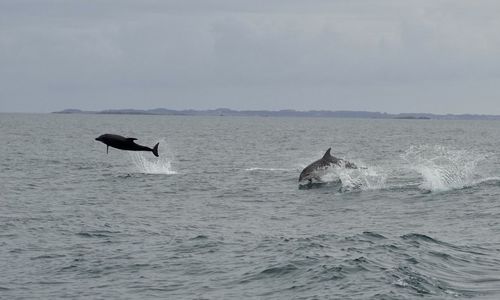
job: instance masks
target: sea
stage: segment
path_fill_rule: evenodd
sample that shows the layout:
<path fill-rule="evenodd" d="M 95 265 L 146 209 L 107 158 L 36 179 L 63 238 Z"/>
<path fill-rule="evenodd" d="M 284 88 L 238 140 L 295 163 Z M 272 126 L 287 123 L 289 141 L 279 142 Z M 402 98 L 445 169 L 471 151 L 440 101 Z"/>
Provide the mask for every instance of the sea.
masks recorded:
<path fill-rule="evenodd" d="M 0 299 L 500 299 L 500 121 L 409 120 L 316 118 L 227 117 L 54 114 L 0 114 Z M 298 176 L 303 168 L 323 155 L 330 146 L 332 155 L 355 163 L 360 169 L 331 168 L 322 178 L 322 182 L 307 186 L 299 185 Z M 137 138 L 137 143 L 151 147 L 159 141 L 159 158 L 154 157 L 151 152 L 129 152 L 107 147 L 94 139 L 105 132 Z"/>

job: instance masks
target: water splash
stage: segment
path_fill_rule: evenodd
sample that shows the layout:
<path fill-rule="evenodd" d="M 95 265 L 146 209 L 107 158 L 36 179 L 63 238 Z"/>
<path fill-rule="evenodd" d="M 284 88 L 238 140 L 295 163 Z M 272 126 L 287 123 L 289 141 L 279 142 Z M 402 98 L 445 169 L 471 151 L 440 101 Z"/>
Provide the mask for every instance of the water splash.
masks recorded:
<path fill-rule="evenodd" d="M 486 157 L 466 150 L 456 150 L 441 146 L 431 146 L 425 145 L 423 146 L 411 146 L 401 157 L 408 162 L 411 168 L 417 172 L 422 176 L 424 181 L 420 186 L 421 189 L 433 192 L 439 192 L 468 187 L 482 182 L 480 176 L 477 172 L 477 164 Z"/>
<path fill-rule="evenodd" d="M 164 150 L 160 152 L 160 157 L 152 157 L 151 153 L 139 152 L 128 152 L 130 157 L 132 161 L 139 173 L 150 174 L 165 174 L 169 175 L 178 173 L 173 169 L 171 162 L 173 161 L 173 157 L 170 151 L 167 151 L 168 148 L 164 140 L 160 140 L 160 147 Z"/>
<path fill-rule="evenodd" d="M 387 174 L 380 169 L 376 167 L 370 167 L 372 168 L 356 169 L 344 169 L 342 168 L 338 171 L 340 179 L 342 183 L 342 187 L 345 191 L 358 190 L 356 189 L 367 190 L 378 190 L 382 189 L 386 187 Z"/>
<path fill-rule="evenodd" d="M 327 171 L 321 178 L 322 181 L 327 182 L 340 182 L 341 184 L 340 192 L 344 192 L 360 190 L 376 190 L 385 188 L 386 186 L 387 175 L 380 168 L 374 167 L 365 167 L 357 169 L 352 169 L 340 167 L 332 167 L 327 169 Z"/>

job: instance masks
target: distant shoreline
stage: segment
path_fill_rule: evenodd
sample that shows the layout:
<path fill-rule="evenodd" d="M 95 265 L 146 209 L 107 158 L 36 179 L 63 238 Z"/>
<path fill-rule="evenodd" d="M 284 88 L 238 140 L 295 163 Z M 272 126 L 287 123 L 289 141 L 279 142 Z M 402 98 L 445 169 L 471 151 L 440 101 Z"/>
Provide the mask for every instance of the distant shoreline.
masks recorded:
<path fill-rule="evenodd" d="M 85 111 L 78 109 L 67 109 L 60 111 L 52 112 L 56 114 L 102 114 L 125 115 L 154 115 L 177 116 L 247 116 L 270 117 L 312 117 L 335 118 L 355 118 L 378 119 L 399 119 L 422 120 L 429 120 L 433 119 L 438 120 L 500 120 L 500 115 L 461 114 L 442 114 L 420 113 L 406 113 L 392 114 L 379 112 L 357 111 L 339 111 L 317 110 L 306 111 L 286 110 L 279 110 L 275 111 L 265 110 L 234 110 L 225 108 L 221 108 L 210 110 L 196 110 L 192 109 L 186 110 L 176 110 L 160 108 L 146 110 L 132 109 L 112 109 L 97 111 Z"/>

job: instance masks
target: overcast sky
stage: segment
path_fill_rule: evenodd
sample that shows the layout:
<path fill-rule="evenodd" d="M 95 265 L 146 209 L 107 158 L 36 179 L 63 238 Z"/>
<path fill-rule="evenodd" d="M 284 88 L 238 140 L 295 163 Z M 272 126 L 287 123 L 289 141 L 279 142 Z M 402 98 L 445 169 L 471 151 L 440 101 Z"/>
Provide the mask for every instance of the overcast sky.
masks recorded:
<path fill-rule="evenodd" d="M 226 107 L 234 109 L 361 110 L 389 112 L 476 113 L 500 114 L 500 0 L 458 0 L 238 0 L 0 0 L 0 112 L 47 112 L 69 108 L 96 110 L 112 108 L 131 108 L 146 109 L 160 107 L 178 109 L 192 108 L 199 109 Z"/>

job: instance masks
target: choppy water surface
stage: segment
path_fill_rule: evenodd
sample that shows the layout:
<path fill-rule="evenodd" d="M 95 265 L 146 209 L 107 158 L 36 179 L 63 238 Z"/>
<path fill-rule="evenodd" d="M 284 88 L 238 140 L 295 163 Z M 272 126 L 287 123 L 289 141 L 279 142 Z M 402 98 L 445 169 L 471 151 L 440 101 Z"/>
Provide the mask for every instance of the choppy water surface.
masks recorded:
<path fill-rule="evenodd" d="M 69 298 L 96 299 L 446 299 L 468 298 L 500 299 L 500 122 L 456 121 L 327 119 L 64 115 L 30 115 L 0 114 L 0 286 L 0 299 L 46 299 Z M 365 167 L 359 170 L 332 170 L 322 178 L 327 183 L 308 189 L 299 188 L 297 180 L 302 168 L 320 157 L 329 146 L 333 154 Z M 160 141 L 160 157 L 156 158 L 150 153 L 130 153 L 112 149 L 106 156 L 106 147 L 93 139 L 103 133 L 116 133 L 137 138 L 139 143 L 151 146 Z"/>

